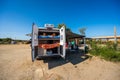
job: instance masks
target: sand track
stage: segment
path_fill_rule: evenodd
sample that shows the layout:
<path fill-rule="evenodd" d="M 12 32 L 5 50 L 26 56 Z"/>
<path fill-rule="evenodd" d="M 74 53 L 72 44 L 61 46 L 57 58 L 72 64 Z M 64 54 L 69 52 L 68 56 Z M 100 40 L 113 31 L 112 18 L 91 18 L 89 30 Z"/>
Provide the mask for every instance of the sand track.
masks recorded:
<path fill-rule="evenodd" d="M 89 58 L 84 60 L 81 56 L 83 56 L 80 54 L 76 54 L 74 53 L 70 55 L 69 56 L 66 61 L 60 58 L 49 59 L 41 60 L 36 60 L 33 64 L 31 61 L 31 50 L 30 45 L 0 45 L 0 80 L 120 80 L 120 63 L 114 63 L 99 59 L 100 58 L 94 57 L 93 56 L 90 60 Z"/>

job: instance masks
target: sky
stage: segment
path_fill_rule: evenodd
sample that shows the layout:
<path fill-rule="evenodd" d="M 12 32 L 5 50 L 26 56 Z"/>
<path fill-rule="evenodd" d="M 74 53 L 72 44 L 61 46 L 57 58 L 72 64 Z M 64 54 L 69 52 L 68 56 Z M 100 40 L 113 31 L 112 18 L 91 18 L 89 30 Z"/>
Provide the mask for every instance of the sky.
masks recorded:
<path fill-rule="evenodd" d="M 87 37 L 104 36 L 110 36 L 114 35 L 114 26 L 116 26 L 117 30 L 117 35 L 120 35 L 120 0 L 0 0 L 0 38 L 5 38 L 7 37 L 15 39 L 19 39 L 26 40 L 31 38 L 27 36 L 24 34 L 31 33 L 32 29 L 32 24 L 33 22 L 38 26 L 40 27 L 47 23 L 52 24 L 54 24 L 56 28 L 58 24 L 62 24 L 63 23 L 75 33 L 81 34 L 79 33 L 79 29 L 85 27 L 86 29 L 86 35 Z"/>

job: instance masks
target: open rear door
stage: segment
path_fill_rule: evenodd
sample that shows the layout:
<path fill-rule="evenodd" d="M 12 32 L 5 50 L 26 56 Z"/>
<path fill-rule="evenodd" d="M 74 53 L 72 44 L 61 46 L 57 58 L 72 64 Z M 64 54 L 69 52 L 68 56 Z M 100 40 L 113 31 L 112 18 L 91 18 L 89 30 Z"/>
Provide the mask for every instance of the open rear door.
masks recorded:
<path fill-rule="evenodd" d="M 66 43 L 66 38 L 65 31 L 65 27 L 63 26 L 60 30 L 60 54 L 64 59 L 65 57 L 66 51 L 65 47 Z"/>
<path fill-rule="evenodd" d="M 33 62 L 36 58 L 38 54 L 38 28 L 33 22 L 32 29 L 32 39 L 31 37 L 32 40 L 31 45 L 32 51 L 31 52 L 32 60 Z"/>

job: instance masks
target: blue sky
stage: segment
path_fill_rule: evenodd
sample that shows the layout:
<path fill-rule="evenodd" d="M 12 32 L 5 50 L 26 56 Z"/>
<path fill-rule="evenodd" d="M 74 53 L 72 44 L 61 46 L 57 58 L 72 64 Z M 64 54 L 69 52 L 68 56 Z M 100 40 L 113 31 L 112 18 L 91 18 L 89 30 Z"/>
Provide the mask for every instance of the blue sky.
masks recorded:
<path fill-rule="evenodd" d="M 114 34 L 113 31 L 115 25 L 117 29 L 117 35 L 120 35 L 120 0 L 0 0 L 0 36 L 1 38 L 6 37 L 10 37 L 14 39 L 28 39 L 30 38 L 24 35 L 31 32 L 33 22 L 39 26 L 43 26 L 46 23 L 50 23 L 55 25 L 56 26 L 59 24 L 63 23 L 67 25 L 73 32 L 78 33 L 79 33 L 78 29 L 84 27 L 88 28 L 87 29 L 86 32 L 86 36 L 88 37 L 108 35 L 109 36 Z"/>

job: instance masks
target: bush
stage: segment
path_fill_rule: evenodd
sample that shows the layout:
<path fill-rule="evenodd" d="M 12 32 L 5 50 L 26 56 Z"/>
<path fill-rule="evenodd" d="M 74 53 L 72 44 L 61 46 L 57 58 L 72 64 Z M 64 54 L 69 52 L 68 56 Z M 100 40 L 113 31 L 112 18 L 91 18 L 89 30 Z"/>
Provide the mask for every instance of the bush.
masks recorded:
<path fill-rule="evenodd" d="M 95 44 L 95 42 L 91 42 L 91 47 L 93 48 L 89 51 L 90 52 L 90 54 L 95 55 L 95 56 L 100 56 L 102 58 L 106 60 L 109 60 L 109 61 L 114 61 L 115 63 L 116 61 L 120 61 L 120 52 L 119 51 L 117 51 L 117 44 L 112 44 L 108 42 L 108 43 L 106 43 L 106 46 L 100 47 L 100 46 L 98 46 L 98 44 Z M 99 45 L 100 45 L 100 44 Z"/>
<path fill-rule="evenodd" d="M 10 44 L 12 40 L 11 38 L 1 38 L 0 40 L 0 44 Z"/>

